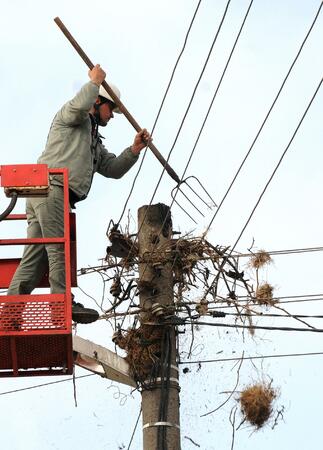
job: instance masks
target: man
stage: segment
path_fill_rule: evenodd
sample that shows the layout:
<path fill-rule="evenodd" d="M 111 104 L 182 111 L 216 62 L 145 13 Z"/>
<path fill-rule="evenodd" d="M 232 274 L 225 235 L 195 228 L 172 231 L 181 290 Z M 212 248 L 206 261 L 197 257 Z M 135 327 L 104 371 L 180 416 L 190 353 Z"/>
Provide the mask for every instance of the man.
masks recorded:
<path fill-rule="evenodd" d="M 83 86 L 73 99 L 65 104 L 55 116 L 49 132 L 45 149 L 37 162 L 46 164 L 51 168 L 60 168 L 67 167 L 69 171 L 70 205 L 74 207 L 75 203 L 86 198 L 90 189 L 94 173 L 97 172 L 108 178 L 120 178 L 132 167 L 137 160 L 140 152 L 150 140 L 150 136 L 146 129 L 136 134 L 132 146 L 123 151 L 118 157 L 107 151 L 102 143 L 98 130 L 98 126 L 106 126 L 114 116 L 113 112 L 120 112 L 109 95 L 101 85 L 106 75 L 100 65 L 96 65 L 89 73 L 90 81 Z M 25 247 L 23 256 L 9 287 L 8 295 L 30 294 L 39 283 L 48 265 L 51 293 L 65 293 L 65 270 L 63 245 L 49 245 L 29 245 Z M 48 197 L 34 198 L 27 199 L 26 210 L 28 225 L 27 234 L 28 238 L 47 237 L 58 237 L 64 235 L 63 212 L 63 190 L 61 176 L 50 176 L 50 189 Z M 96 311 L 73 301 L 72 313 L 73 321 L 80 323 L 90 323 L 96 321 L 99 315 Z M 118 98 L 120 94 L 116 87 L 111 86 Z"/>

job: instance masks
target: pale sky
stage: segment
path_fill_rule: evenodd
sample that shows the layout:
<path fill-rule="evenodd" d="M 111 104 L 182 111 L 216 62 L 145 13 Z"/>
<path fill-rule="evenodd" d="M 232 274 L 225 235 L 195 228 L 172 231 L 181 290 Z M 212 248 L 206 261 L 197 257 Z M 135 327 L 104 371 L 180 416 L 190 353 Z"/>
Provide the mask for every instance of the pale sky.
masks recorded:
<path fill-rule="evenodd" d="M 2 99 L 1 122 L 2 147 L 0 164 L 33 163 L 43 150 L 51 121 L 55 113 L 87 80 L 87 68 L 52 20 L 58 15 L 94 63 L 100 63 L 112 81 L 120 88 L 123 102 L 142 126 L 151 129 L 197 2 L 189 0 L 138 1 L 59 1 L 45 3 L 40 1 L 2 0 L 0 23 Z M 220 201 L 266 114 L 312 22 L 320 4 L 318 0 L 254 0 L 249 16 L 188 171 L 201 179 L 216 200 Z M 129 395 L 131 389 L 94 376 L 77 381 L 78 408 L 74 407 L 73 384 L 69 382 L 1 396 L 4 392 L 53 381 L 54 378 L 0 379 L 0 416 L 1 446 L 13 450 L 75 449 L 112 450 L 127 448 L 140 406 L 140 395 L 136 392 L 123 404 L 118 392 Z M 323 94 L 320 90 L 291 146 L 236 249 L 244 254 L 254 238 L 257 248 L 276 250 L 322 246 L 322 133 L 321 118 Z M 323 11 L 250 157 L 212 226 L 208 239 L 215 244 L 232 246 L 293 133 L 322 76 Z M 246 426 L 236 432 L 235 450 L 316 449 L 321 445 L 321 376 L 323 367 L 321 355 L 301 357 L 258 360 L 244 363 L 241 368 L 240 387 L 253 381 L 272 378 L 274 386 L 281 391 L 278 406 L 285 405 L 284 420 L 273 430 L 269 427 L 255 433 Z M 197 448 L 185 435 L 194 440 L 204 450 L 231 449 L 231 431 L 229 416 L 234 400 L 217 413 L 206 418 L 199 416 L 219 405 L 226 396 L 220 392 L 233 390 L 236 378 L 235 362 L 225 362 L 190 366 L 189 374 L 181 376 L 181 419 L 182 449 L 188 450 Z M 154 143 L 165 157 L 169 152 L 226 5 L 224 0 L 203 0 L 154 135 Z M 318 352 L 322 350 L 320 333 L 258 331 L 254 338 L 234 330 L 201 328 L 195 335 L 194 360 L 253 355 Z M 77 206 L 78 268 L 97 264 L 108 244 L 105 233 L 110 219 L 118 220 L 138 165 L 121 180 L 107 180 L 97 175 L 88 199 Z M 221 32 L 170 161 L 177 173 L 182 173 L 249 3 L 244 0 L 232 0 Z M 279 256 L 262 276 L 275 287 L 276 296 L 322 294 L 322 252 Z M 161 172 L 160 165 L 150 153 L 145 162 L 130 202 L 132 232 L 136 230 L 137 208 L 149 202 Z M 117 116 L 103 132 L 108 150 L 118 153 L 132 143 L 135 132 L 123 117 Z M 113 350 L 111 326 L 101 323 L 78 327 L 78 334 Z M 174 229 L 199 235 L 206 228 L 210 215 L 196 227 L 174 206 L 173 213 Z M 321 314 L 321 301 L 285 305 L 292 314 Z M 79 285 L 93 297 L 100 298 L 102 286 L 99 277 L 80 277 Z M 165 174 L 154 201 L 169 204 L 174 182 Z M 24 228 L 1 224 L 1 237 L 24 236 Z M 287 319 L 259 319 L 258 325 L 299 326 L 297 322 Z M 142 449 L 142 431 L 140 422 L 131 449 Z M 76 289 L 77 299 L 92 307 L 93 302 Z M 188 328 L 180 350 L 187 350 L 190 337 Z M 1 211 L 7 204 L 7 199 L 0 193 Z M 25 204 L 21 200 L 15 212 L 22 212 Z M 311 324 L 323 329 L 322 318 Z M 2 248 L 1 257 L 8 256 L 9 249 Z M 77 376 L 88 373 L 77 368 Z M 10 250 L 11 254 L 19 254 L 20 250 Z"/>

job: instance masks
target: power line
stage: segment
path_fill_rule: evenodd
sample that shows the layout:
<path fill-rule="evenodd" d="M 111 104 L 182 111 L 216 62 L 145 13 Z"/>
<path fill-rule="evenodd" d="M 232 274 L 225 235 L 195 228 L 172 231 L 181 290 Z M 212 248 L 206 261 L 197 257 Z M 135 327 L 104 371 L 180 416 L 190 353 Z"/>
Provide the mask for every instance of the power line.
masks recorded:
<path fill-rule="evenodd" d="M 230 254 L 234 250 L 243 234 L 260 202 L 266 191 L 269 185 L 274 177 L 293 141 L 300 127 L 310 108 L 323 82 L 323 78 L 322 77 L 317 87 L 306 108 L 291 138 L 281 156 L 274 170 L 268 180 L 255 205 L 250 214 L 236 241 L 231 250 L 230 249 Z"/>
<path fill-rule="evenodd" d="M 283 160 L 295 137 L 299 129 L 311 106 L 323 82 L 323 78 L 322 77 L 303 114 L 292 135 L 280 158 L 268 180 L 257 201 L 249 216 L 238 237 L 234 245 L 232 246 L 228 255 L 224 257 L 222 262 L 217 276 L 211 284 L 210 288 L 214 286 L 217 282 L 224 266 L 233 252 L 244 232 L 250 222 L 252 217 L 258 206 L 268 187 L 275 175 Z"/>
<path fill-rule="evenodd" d="M 244 356 L 244 360 L 262 359 L 287 357 L 308 356 L 323 355 L 323 352 L 311 352 L 309 353 L 298 353 L 288 354 L 268 355 L 245 357 Z M 67 378 L 69 379 L 60 380 L 52 382 L 36 385 L 31 386 L 24 388 L 2 392 L 0 392 L 0 395 L 4 395 L 16 393 L 24 391 L 52 385 L 69 381 L 73 381 L 73 378 Z M 221 359 L 202 360 L 192 361 L 179 361 L 179 364 L 183 365 L 184 364 L 188 365 L 188 364 L 217 362 L 238 361 L 242 358 L 223 358 Z M 97 374 L 89 374 L 75 377 L 75 379 L 78 379 L 90 377 Z M 135 426 L 133 434 L 132 439 L 136 430 L 139 420 L 141 413 L 141 409 Z M 128 449 L 129 449 L 132 441 L 131 439 Z"/>
<path fill-rule="evenodd" d="M 323 318 L 323 315 L 315 315 L 293 314 L 290 313 L 286 314 L 264 313 L 261 312 L 257 313 L 232 313 L 223 313 L 227 316 L 233 316 L 260 317 L 269 317 L 304 318 L 311 318 L 318 319 Z M 244 306 L 240 305 L 241 299 L 238 303 L 232 303 L 232 305 L 222 305 L 208 306 L 208 311 L 220 310 L 220 312 L 224 309 L 232 308 L 236 309 Z M 291 303 L 317 301 L 322 301 L 323 297 L 319 298 L 312 298 L 300 300 L 288 301 L 278 301 L 277 306 L 286 303 Z M 139 306 L 135 304 L 134 309 L 130 314 L 128 311 L 121 313 L 117 313 L 114 315 L 120 317 L 124 316 L 128 314 L 137 315 L 139 314 L 141 310 Z M 196 305 L 200 305 L 200 301 L 189 301 L 184 303 L 187 306 Z M 176 311 L 181 312 L 185 312 L 188 310 L 182 308 L 182 305 L 178 305 Z M 253 303 L 249 305 L 252 308 L 265 306 L 267 305 L 256 304 L 258 303 Z M 213 316 L 212 312 L 210 316 Z"/>
<path fill-rule="evenodd" d="M 224 20 L 231 0 L 228 0 L 223 16 L 214 38 L 203 67 L 196 84 L 192 94 L 191 98 L 187 107 L 181 123 L 176 135 L 175 139 L 169 152 L 166 161 L 168 163 L 172 152 L 175 146 L 180 133 L 193 100 L 198 86 L 200 82 L 205 70 L 213 49 Z M 165 171 L 165 166 L 164 166 L 152 196 L 149 203 L 147 210 L 151 205 Z M 147 216 L 147 211 L 146 211 L 143 219 L 137 234 L 133 243 L 133 247 L 138 239 L 138 236 L 145 221 Z M 125 262 L 121 269 L 121 274 L 119 273 L 120 278 L 122 274 L 125 266 Z M 194 20 L 198 8 L 200 4 L 199 2 L 196 11 L 192 20 Z M 184 48 L 187 41 L 185 39 Z M 192 23 L 192 21 L 189 29 L 190 30 Z M 160 233 L 162 232 L 162 225 Z M 124 318 L 122 322 L 123 323 L 125 318 Z M 180 58 L 182 52 L 179 57 Z"/>
<path fill-rule="evenodd" d="M 283 255 L 296 254 L 312 252 L 318 252 L 323 251 L 323 247 L 319 246 L 317 247 L 310 247 L 300 248 L 290 249 L 278 250 L 266 251 L 266 253 L 272 256 Z M 230 255 L 231 258 L 249 257 L 249 258 L 253 256 L 253 255 L 258 253 L 256 252 L 252 252 L 254 253 L 247 253 L 243 254 L 235 253 L 234 255 Z"/>
<path fill-rule="evenodd" d="M 166 161 L 168 162 L 175 145 L 180 132 L 183 125 L 199 84 L 209 59 L 226 15 L 231 0 L 228 0 L 224 13 L 214 39 L 200 75 L 195 87 L 189 103 L 176 136 Z M 304 45 L 316 21 L 323 4 L 322 1 L 320 7 L 312 24 L 295 58 L 271 107 L 253 143 L 249 150 L 245 159 L 242 164 L 243 165 L 251 150 L 275 104 L 286 81 L 301 52 Z M 286 153 L 298 130 L 314 98 L 321 84 L 320 83 L 315 93 L 291 139 L 266 186 L 249 218 L 236 243 L 230 253 L 231 255 L 238 241 L 242 235 L 250 220 L 263 195 Z M 165 171 L 165 167 L 164 167 L 149 204 L 151 204 L 156 193 L 162 177 Z M 217 210 L 206 231 L 208 231 L 218 211 Z M 146 214 L 143 221 L 144 222 Z"/>
<path fill-rule="evenodd" d="M 22 388 L 14 390 L 4 392 L 0 392 L 0 395 L 5 395 L 20 392 L 24 391 L 41 387 L 43 387 L 56 384 L 65 382 L 69 381 L 73 381 L 73 376 L 72 378 L 68 378 L 63 380 L 53 381 L 55 382 L 50 382 L 42 384 L 30 386 L 25 388 Z M 95 375 L 97 374 L 87 374 L 89 375 L 84 375 L 75 377 L 75 379 L 78 379 L 90 377 Z"/>
<path fill-rule="evenodd" d="M 314 294 L 310 295 L 301 295 L 289 296 L 277 297 L 273 297 L 272 300 L 277 301 L 277 305 L 288 303 L 299 303 L 303 302 L 322 301 L 323 299 L 323 294 Z M 220 309 L 235 308 L 236 306 L 235 302 L 232 301 L 229 299 L 221 299 L 221 301 L 226 302 L 230 302 L 230 301 L 233 303 L 230 305 L 222 305 L 224 306 L 218 305 L 212 306 L 212 309 Z M 250 298 L 246 297 L 241 297 L 237 296 L 237 300 L 239 303 L 244 302 L 250 302 Z M 252 304 L 253 307 L 257 306 L 261 306 L 262 305 Z M 282 299 L 296 299 L 294 300 L 280 300 Z M 196 304 L 198 303 L 197 301 Z"/>
<path fill-rule="evenodd" d="M 226 16 L 231 0 L 228 0 L 222 17 L 219 25 L 210 48 L 202 69 L 195 85 L 194 89 L 183 117 L 177 132 L 173 143 L 169 152 L 167 156 L 166 162 L 168 162 L 176 144 L 181 131 L 191 106 L 197 90 L 208 63 L 219 34 L 220 32 Z M 151 205 L 161 181 L 162 178 L 165 172 L 165 167 L 164 167 L 161 174 L 149 203 Z"/>
<path fill-rule="evenodd" d="M 320 301 L 323 297 L 323 293 L 320 293 L 316 294 L 303 294 L 293 295 L 274 297 L 271 299 L 279 301 L 282 299 L 294 299 L 292 298 L 298 299 L 305 298 L 305 300 L 316 297 L 319 297 Z M 235 304 L 231 299 L 218 297 L 215 300 L 215 302 L 232 302 L 232 307 Z M 237 296 L 238 301 L 250 301 L 250 297 L 246 296 Z M 190 302 L 189 298 L 184 296 L 182 297 L 188 300 L 187 304 L 188 303 Z M 197 302 L 191 301 L 191 303 L 200 303 L 198 302 Z"/>
<path fill-rule="evenodd" d="M 312 356 L 323 355 L 323 352 L 311 352 L 309 353 L 303 353 L 281 354 L 277 354 L 257 356 L 244 357 L 243 359 L 246 360 L 263 359 L 272 358 L 293 357 L 308 356 Z M 218 362 L 240 361 L 242 359 L 240 358 L 223 358 L 221 359 L 200 360 L 192 361 L 179 361 L 179 364 L 183 365 L 211 363 Z"/>
<path fill-rule="evenodd" d="M 212 107 L 215 99 L 220 87 L 227 69 L 231 60 L 232 56 L 237 44 L 254 0 L 251 0 L 246 12 L 232 48 L 216 89 L 201 127 L 194 145 L 183 173 L 181 178 L 181 182 L 183 182 L 184 177 L 199 140 Z M 200 75 L 195 87 L 189 103 L 181 123 L 174 141 L 170 151 L 168 155 L 167 160 L 168 161 L 176 143 L 178 137 L 180 133 L 198 86 L 202 77 L 210 56 L 212 52 L 227 13 L 230 2 L 230 0 L 227 3 L 227 4 L 223 15 L 217 31 L 207 57 Z M 164 168 L 158 182 L 152 197 L 149 204 L 150 206 L 156 193 L 160 182 L 166 168 Z M 170 206 L 170 210 L 175 200 L 175 198 L 179 190 L 179 186 L 178 186 Z M 161 233 L 163 228 L 168 216 L 167 215 L 161 227 L 158 238 Z M 157 243 L 156 243 L 153 250 L 157 247 Z M 157 237 L 156 242 L 159 242 Z M 144 222 L 146 214 L 143 221 Z"/>
<path fill-rule="evenodd" d="M 181 182 L 183 182 L 186 173 L 200 138 L 203 130 L 208 118 L 214 102 L 218 92 L 223 80 L 225 74 L 230 62 L 235 49 L 243 29 L 253 3 L 253 0 L 251 1 L 247 10 L 240 28 L 235 40 L 234 44 L 232 48 L 225 66 L 214 94 L 206 114 L 203 121 L 200 129 L 194 144 L 188 160 L 181 178 Z M 178 185 L 175 192 L 171 206 L 171 208 L 180 189 L 180 185 Z"/>
<path fill-rule="evenodd" d="M 276 168 L 268 182 L 254 209 L 251 214 L 245 227 L 247 226 L 251 218 L 251 217 L 259 203 L 265 191 L 273 177 L 280 164 L 288 149 L 298 130 L 316 94 L 322 82 L 322 79 L 321 82 L 318 87 L 313 97 L 304 114 L 289 143 L 276 167 Z M 226 14 L 226 11 L 228 7 L 230 2 L 228 2 L 227 5 L 224 15 L 216 36 L 215 39 L 216 39 L 222 23 Z M 177 135 L 174 143 L 171 150 L 172 151 L 176 142 L 176 140 L 181 129 L 181 126 Z M 233 251 L 245 228 L 244 228 L 231 252 Z M 193 93 L 191 100 L 191 102 L 193 98 L 199 81 L 198 82 Z M 156 192 L 158 185 L 157 183 L 157 186 L 152 198 L 152 200 Z M 183 119 L 182 124 L 185 119 L 185 114 Z M 203 70 L 200 77 L 200 80 L 203 73 Z M 309 35 L 309 31 L 308 33 L 307 37 Z M 190 107 L 190 103 L 189 105 L 188 109 Z M 151 200 L 150 204 L 153 201 Z M 210 53 L 212 49 L 213 48 L 211 48 Z M 170 155 L 169 153 L 168 158 Z"/>
<path fill-rule="evenodd" d="M 130 450 L 132 442 L 133 442 L 133 439 L 138 425 L 140 417 L 142 412 L 142 408 L 141 407 L 134 427 L 134 428 L 129 444 L 127 450 Z"/>
<path fill-rule="evenodd" d="M 275 168 L 258 199 L 248 219 L 230 252 L 231 255 L 245 230 L 269 185 L 277 171 L 280 165 L 296 135 L 305 117 L 321 86 L 323 79 L 322 77 L 319 83 L 293 134 L 289 142 L 279 160 Z M 231 0 L 229 0 L 226 6 L 226 8 L 218 29 L 207 58 L 197 83 L 185 114 L 182 121 L 174 142 L 168 156 L 168 160 L 176 142 L 182 126 L 184 122 L 199 83 L 202 76 L 212 50 L 217 38 L 228 9 Z M 322 2 L 310 29 L 307 34 L 291 67 L 272 106 L 265 120 L 266 120 L 270 113 L 297 59 L 314 25 L 323 4 Z M 160 181 L 165 169 L 164 167 L 162 173 L 152 197 L 150 204 L 151 204 L 158 187 Z M 221 268 L 228 259 L 226 256 L 221 266 Z M 301 329 L 297 329 L 299 332 Z M 213 218 L 211 222 L 212 224 Z M 208 228 L 209 230 L 210 224 Z"/>
<path fill-rule="evenodd" d="M 323 315 L 314 315 L 294 314 L 289 314 L 267 313 L 225 313 L 225 316 L 249 317 L 256 318 L 267 317 L 271 317 L 290 318 L 307 318 L 322 319 Z M 252 307 L 258 305 L 254 304 L 256 305 L 249 305 Z M 210 311 L 214 308 L 209 308 Z"/>
<path fill-rule="evenodd" d="M 323 293 L 319 293 L 317 294 L 305 294 L 291 295 L 285 296 L 273 297 L 273 300 L 289 299 L 296 298 L 296 299 L 305 297 L 309 299 L 309 298 L 318 297 L 323 298 Z M 244 299 L 248 300 L 248 297 L 244 296 L 238 296 L 239 300 L 243 300 Z M 226 298 L 224 301 L 228 301 Z"/>
<path fill-rule="evenodd" d="M 321 301 L 323 300 L 323 296 L 319 298 L 308 298 L 296 300 L 293 300 L 279 301 L 279 304 L 292 303 L 312 302 L 315 301 Z"/>
<path fill-rule="evenodd" d="M 245 329 L 249 329 L 253 330 L 258 329 L 268 330 L 281 331 L 286 331 L 307 332 L 315 332 L 322 333 L 323 329 L 313 328 L 305 328 L 283 327 L 264 326 L 260 326 L 254 325 L 250 326 L 235 324 L 212 323 L 212 322 L 189 321 L 185 321 L 185 325 L 189 324 L 192 325 L 201 325 L 219 327 L 238 328 Z"/>
<path fill-rule="evenodd" d="M 259 129 L 257 132 L 255 137 L 244 158 L 232 180 L 220 203 L 211 220 L 206 230 L 208 232 L 214 220 L 222 206 L 225 200 L 237 178 L 241 170 L 249 156 L 255 144 L 275 105 L 295 64 L 315 24 L 322 8 L 323 2 L 321 2 L 315 17 L 295 57 L 281 85 Z"/>
<path fill-rule="evenodd" d="M 155 120 L 152 128 L 151 135 L 152 136 L 155 129 L 160 116 L 160 114 L 167 96 L 175 74 L 177 67 L 185 49 L 189 35 L 197 14 L 199 8 L 202 0 L 199 1 L 192 18 L 188 29 L 185 37 L 183 46 L 177 59 L 170 78 L 160 106 Z M 123 208 L 121 215 L 117 223 L 118 225 L 121 221 L 131 196 L 136 182 L 143 165 L 147 152 L 147 148 L 146 148 L 138 170 L 132 184 L 130 191 Z"/>
<path fill-rule="evenodd" d="M 168 162 L 175 146 L 178 138 L 187 116 L 194 98 L 196 92 L 205 70 L 211 55 L 221 29 L 228 10 L 229 5 L 232 0 L 228 0 L 222 17 L 212 43 L 200 74 L 195 86 L 189 102 L 185 112 L 171 148 L 167 156 L 166 162 Z M 165 172 L 165 166 L 164 166 L 154 191 L 149 203 L 147 210 L 146 210 L 141 224 L 138 231 L 133 245 L 135 245 L 142 227 L 146 219 L 148 209 L 151 205 L 156 194 L 158 188 L 160 184 L 162 178 Z M 164 226 L 163 222 L 158 237 L 161 233 Z M 121 275 L 124 269 L 125 264 L 124 264 L 121 270 Z M 143 272 L 142 277 L 148 265 L 146 265 Z M 157 248 L 157 241 L 153 249 Z M 126 315 L 122 322 L 121 326 L 123 325 Z M 167 214 L 165 221 L 166 221 L 168 216 Z M 134 297 L 133 294 L 132 301 Z M 155 240 L 158 241 L 158 238 Z"/>
<path fill-rule="evenodd" d="M 299 254 L 313 252 L 319 252 L 323 251 L 323 247 L 316 246 L 318 247 L 310 247 L 290 249 L 278 250 L 267 251 L 265 252 L 271 256 L 284 255 L 295 254 Z M 82 268 L 78 270 L 78 276 L 86 275 L 90 273 L 97 272 L 101 270 L 104 271 L 116 267 L 122 267 L 122 263 L 117 263 L 113 264 L 104 265 L 96 266 L 87 266 L 86 268 Z M 250 258 L 258 252 L 250 253 L 236 253 L 232 255 L 228 255 L 228 258 L 235 258 L 235 259 L 248 257 Z M 3 293 L 7 291 L 0 292 Z M 207 259 L 209 258 L 204 258 Z"/>
<path fill-rule="evenodd" d="M 176 136 L 166 161 L 168 162 L 171 154 L 177 141 L 178 137 L 187 115 L 194 97 L 196 91 L 205 69 L 221 28 L 227 12 L 231 0 L 228 0 L 223 16 L 217 31 L 211 47 L 198 80 L 195 87 L 189 103 Z M 265 120 L 266 121 L 289 75 L 310 33 L 311 29 L 312 29 L 320 11 L 321 7 L 320 7 L 318 12 L 312 25 L 306 36 L 300 49 L 290 69 L 272 106 Z M 292 138 L 276 168 L 269 181 L 265 188 L 266 189 L 271 180 L 279 166 L 281 161 L 288 149 L 302 121 L 305 116 L 310 105 L 309 105 L 302 118 L 299 125 L 296 130 Z M 165 167 L 164 167 L 153 194 L 149 204 L 150 206 L 156 193 L 161 180 L 163 175 L 165 171 Z M 235 245 L 230 253 L 232 253 L 245 228 L 244 228 Z M 264 191 L 254 209 L 255 210 L 262 197 Z M 249 219 L 250 222 L 251 218 L 253 211 Z M 249 6 L 248 13 L 250 8 L 252 3 Z M 144 222 L 146 215 L 146 213 L 143 221 Z M 314 93 L 313 100 L 314 99 L 315 95 Z M 253 142 L 252 146 L 255 144 Z M 246 227 L 249 222 L 247 222 Z M 323 5 L 323 1 L 321 5 Z M 211 222 L 212 223 L 214 217 Z M 208 228 L 209 230 L 210 224 Z M 122 273 L 123 267 L 121 271 Z"/>

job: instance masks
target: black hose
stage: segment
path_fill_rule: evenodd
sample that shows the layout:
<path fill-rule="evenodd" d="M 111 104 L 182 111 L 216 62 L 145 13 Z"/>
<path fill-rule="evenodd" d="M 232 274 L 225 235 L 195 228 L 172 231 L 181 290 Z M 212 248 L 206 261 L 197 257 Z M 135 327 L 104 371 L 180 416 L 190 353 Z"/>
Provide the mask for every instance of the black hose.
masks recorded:
<path fill-rule="evenodd" d="M 18 196 L 18 193 L 15 191 L 12 192 L 12 197 L 9 205 L 4 212 L 0 214 L 0 222 L 6 218 L 11 212 L 14 208 L 16 204 Z"/>

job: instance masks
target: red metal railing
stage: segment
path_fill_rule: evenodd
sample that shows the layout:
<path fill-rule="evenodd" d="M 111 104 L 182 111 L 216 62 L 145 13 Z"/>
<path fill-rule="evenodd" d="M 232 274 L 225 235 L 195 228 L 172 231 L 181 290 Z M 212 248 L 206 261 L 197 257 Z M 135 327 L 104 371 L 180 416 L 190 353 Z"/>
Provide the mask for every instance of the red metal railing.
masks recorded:
<path fill-rule="evenodd" d="M 62 294 L 45 294 L 0 296 L 0 377 L 7 376 L 22 376 L 66 374 L 71 374 L 73 369 L 71 325 L 72 321 L 71 314 L 71 287 L 72 283 L 71 267 L 73 271 L 73 285 L 76 285 L 75 226 L 75 220 L 72 216 L 72 233 L 70 225 L 68 179 L 68 169 L 48 169 L 49 175 L 61 175 L 63 179 L 64 201 L 64 235 L 53 238 L 13 239 L 0 239 L 0 246 L 25 245 L 33 244 L 37 245 L 64 244 L 66 292 Z M 8 287 L 11 279 L 19 260 L 12 259 L 0 259 L 0 285 L 2 289 Z M 23 220 L 27 216 L 20 214 L 11 214 L 5 220 Z M 48 286 L 48 279 L 44 278 L 39 287 Z M 71 235 L 73 240 L 72 247 L 73 259 L 71 257 Z"/>

